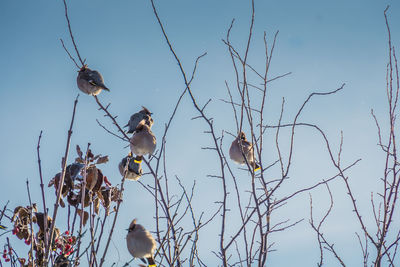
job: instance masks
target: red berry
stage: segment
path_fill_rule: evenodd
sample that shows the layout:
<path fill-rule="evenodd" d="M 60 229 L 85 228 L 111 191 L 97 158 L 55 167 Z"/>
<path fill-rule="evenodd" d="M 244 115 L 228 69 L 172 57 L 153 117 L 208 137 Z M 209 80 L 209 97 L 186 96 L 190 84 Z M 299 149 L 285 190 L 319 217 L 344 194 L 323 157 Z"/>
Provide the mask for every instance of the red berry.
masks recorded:
<path fill-rule="evenodd" d="M 30 240 L 25 240 L 25 244 L 28 245 L 32 244 L 31 243 Z"/>
<path fill-rule="evenodd" d="M 68 243 L 65 247 L 66 250 L 69 250 L 71 247 Z"/>
<path fill-rule="evenodd" d="M 9 262 L 10 260 L 11 259 L 7 258 L 6 257 L 5 262 Z"/>
<path fill-rule="evenodd" d="M 57 239 L 55 239 L 55 243 L 58 243 L 59 240 Z"/>
<path fill-rule="evenodd" d="M 72 237 L 71 239 L 70 237 L 68 240 L 69 243 L 72 243 L 73 241 Z"/>
<path fill-rule="evenodd" d="M 71 233 L 67 230 L 66 232 L 65 230 L 65 234 L 68 235 Z"/>
<path fill-rule="evenodd" d="M 3 258 L 7 258 L 7 255 L 5 254 L 3 254 Z"/>

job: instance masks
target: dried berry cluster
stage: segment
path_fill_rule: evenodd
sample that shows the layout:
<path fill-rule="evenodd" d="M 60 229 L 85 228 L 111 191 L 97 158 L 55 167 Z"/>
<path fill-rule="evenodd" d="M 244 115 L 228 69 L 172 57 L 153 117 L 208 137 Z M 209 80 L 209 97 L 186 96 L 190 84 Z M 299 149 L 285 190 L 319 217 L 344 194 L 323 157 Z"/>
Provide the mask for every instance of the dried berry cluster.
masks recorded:
<path fill-rule="evenodd" d="M 66 167 L 64 181 L 61 193 L 60 206 L 63 207 L 75 208 L 76 215 L 83 216 L 83 225 L 86 225 L 89 218 L 89 211 L 92 211 L 90 218 L 94 220 L 95 216 L 99 215 L 100 203 L 108 216 L 112 202 L 117 202 L 121 200 L 121 194 L 119 189 L 111 185 L 107 178 L 97 166 L 104 163 L 108 162 L 108 156 L 94 155 L 89 148 L 84 156 L 79 146 L 76 149 L 78 156 L 74 162 Z M 12 234 L 27 245 L 31 246 L 28 255 L 28 260 L 22 258 L 18 258 L 16 254 L 6 245 L 3 254 L 3 258 L 6 262 L 18 260 L 22 267 L 28 267 L 33 266 L 33 261 L 36 266 L 42 266 L 46 252 L 45 235 L 48 240 L 50 237 L 50 230 L 52 227 L 52 219 L 48 215 L 46 224 L 45 215 L 37 210 L 36 203 L 30 206 L 19 206 L 15 208 L 11 220 L 13 224 Z M 72 233 L 68 230 L 62 233 L 57 227 L 54 227 L 54 235 L 49 249 L 53 254 L 56 259 L 56 263 L 62 262 L 68 265 L 70 262 L 67 257 L 74 253 L 78 245 L 79 238 Z M 59 172 L 50 181 L 48 187 L 54 187 L 56 194 L 63 174 Z M 75 225 L 75 219 L 72 224 Z M 69 223 L 67 228 L 70 229 Z M 24 263 L 28 261 L 27 265 Z"/>
<path fill-rule="evenodd" d="M 60 236 L 56 239 L 55 239 L 54 243 L 56 247 L 52 250 L 59 250 L 59 254 L 61 255 L 69 256 L 74 250 L 73 246 L 75 245 L 76 241 L 76 237 L 71 235 L 69 231 L 65 231 L 64 234 L 58 235 Z"/>
<path fill-rule="evenodd" d="M 12 257 L 12 251 L 10 248 L 9 250 L 7 246 L 5 249 L 4 247 L 3 254 L 2 256 L 5 261 L 5 262 L 9 262 L 10 260 L 11 255 Z"/>

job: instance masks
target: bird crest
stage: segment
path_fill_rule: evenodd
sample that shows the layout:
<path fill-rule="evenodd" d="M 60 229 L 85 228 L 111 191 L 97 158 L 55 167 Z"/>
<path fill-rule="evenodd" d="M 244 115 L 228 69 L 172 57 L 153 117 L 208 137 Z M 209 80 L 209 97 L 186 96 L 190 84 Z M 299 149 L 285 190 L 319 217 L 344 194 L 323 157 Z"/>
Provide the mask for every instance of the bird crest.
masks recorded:
<path fill-rule="evenodd" d="M 148 115 L 152 115 L 153 113 L 150 112 L 146 107 L 142 106 L 144 112 Z"/>
<path fill-rule="evenodd" d="M 245 136 L 244 132 L 240 132 L 238 136 L 240 140 L 241 139 L 242 140 L 246 140 L 246 136 Z"/>
<path fill-rule="evenodd" d="M 136 226 L 136 220 L 137 222 L 136 217 L 135 220 L 134 218 L 130 224 L 128 231 L 130 232 L 133 231 Z"/>
<path fill-rule="evenodd" d="M 88 65 L 86 64 L 84 64 L 80 69 L 78 72 L 82 72 L 86 70 L 87 68 L 88 70 Z"/>

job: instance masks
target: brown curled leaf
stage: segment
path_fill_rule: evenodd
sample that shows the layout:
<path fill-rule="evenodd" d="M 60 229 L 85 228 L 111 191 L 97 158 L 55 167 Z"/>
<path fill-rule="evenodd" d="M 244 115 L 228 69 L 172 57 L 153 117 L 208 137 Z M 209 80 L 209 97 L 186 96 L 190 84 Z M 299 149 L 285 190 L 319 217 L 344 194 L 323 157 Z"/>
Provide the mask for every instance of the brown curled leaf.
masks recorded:
<path fill-rule="evenodd" d="M 99 198 L 95 198 L 94 203 L 94 210 L 95 214 L 99 215 L 97 214 L 99 214 L 100 202 Z"/>
<path fill-rule="evenodd" d="M 41 212 L 37 212 L 35 215 L 35 220 L 33 220 L 39 227 L 42 232 L 44 232 L 44 214 Z M 47 216 L 47 228 L 50 229 L 51 227 L 52 220 L 50 216 Z"/>
<path fill-rule="evenodd" d="M 83 225 L 85 226 L 89 217 L 89 213 L 85 211 L 83 212 Z M 79 209 L 78 208 L 77 213 L 79 216 L 82 216 L 81 213 L 82 215 L 82 211 L 83 210 Z"/>
<path fill-rule="evenodd" d="M 99 157 L 96 162 L 96 164 L 101 164 L 105 163 L 109 161 L 107 154 L 106 156 Z"/>
<path fill-rule="evenodd" d="M 97 182 L 98 178 L 98 173 L 97 169 L 95 165 L 92 165 L 88 167 L 86 171 L 86 187 L 88 190 L 92 190 L 95 186 Z"/>
<path fill-rule="evenodd" d="M 76 145 L 76 150 L 78 155 L 80 159 L 83 159 L 83 154 L 81 150 L 79 145 Z"/>
<path fill-rule="evenodd" d="M 100 169 L 97 169 L 97 179 L 96 183 L 92 189 L 93 192 L 95 192 L 99 191 L 103 183 L 104 179 L 104 177 Z"/>

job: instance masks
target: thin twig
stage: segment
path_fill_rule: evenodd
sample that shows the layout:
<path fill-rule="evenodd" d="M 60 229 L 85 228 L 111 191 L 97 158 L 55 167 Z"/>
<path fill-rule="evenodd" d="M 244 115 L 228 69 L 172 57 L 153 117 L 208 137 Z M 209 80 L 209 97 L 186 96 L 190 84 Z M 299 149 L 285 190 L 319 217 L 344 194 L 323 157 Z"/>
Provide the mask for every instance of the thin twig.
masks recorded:
<path fill-rule="evenodd" d="M 57 213 L 61 197 L 62 190 L 64 183 L 65 176 L 70 144 L 72 134 L 72 130 L 74 122 L 76 110 L 76 108 L 78 101 L 79 93 L 76 98 L 75 98 L 73 110 L 72 117 L 70 125 L 68 132 L 67 142 L 63 160 L 61 176 L 57 190 L 57 196 L 56 201 L 54 205 L 54 210 L 52 218 L 52 222 L 50 232 L 50 237 L 48 243 L 46 247 L 47 247 L 44 259 L 45 263 L 46 264 L 47 264 L 51 246 L 54 235 L 54 231 L 56 222 Z"/>

